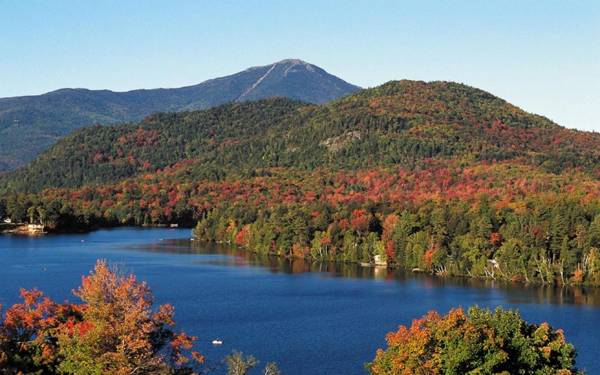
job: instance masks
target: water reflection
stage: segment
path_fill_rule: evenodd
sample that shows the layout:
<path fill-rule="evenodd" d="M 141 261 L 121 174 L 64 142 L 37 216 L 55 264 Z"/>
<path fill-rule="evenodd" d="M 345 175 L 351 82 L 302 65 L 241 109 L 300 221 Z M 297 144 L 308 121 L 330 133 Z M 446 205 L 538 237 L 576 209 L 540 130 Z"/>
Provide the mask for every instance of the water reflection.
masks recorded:
<path fill-rule="evenodd" d="M 222 255 L 218 257 L 213 257 L 201 260 L 203 264 L 210 264 L 241 267 L 262 267 L 274 273 L 296 274 L 313 273 L 318 273 L 325 277 L 336 277 L 362 279 L 375 279 L 387 282 L 398 282 L 402 283 L 415 282 L 425 288 L 435 288 L 456 287 L 490 289 L 503 294 L 505 300 L 511 304 L 558 304 L 581 305 L 600 305 L 600 288 L 544 286 L 538 285 L 527 285 L 516 283 L 453 277 L 442 278 L 426 274 L 414 273 L 401 270 L 376 267 L 365 267 L 355 264 L 336 262 L 313 262 L 297 259 L 288 259 L 249 252 L 230 246 L 180 239 L 173 240 L 165 239 L 157 243 L 127 247 L 129 249 L 152 252 L 191 254 L 201 254 Z"/>

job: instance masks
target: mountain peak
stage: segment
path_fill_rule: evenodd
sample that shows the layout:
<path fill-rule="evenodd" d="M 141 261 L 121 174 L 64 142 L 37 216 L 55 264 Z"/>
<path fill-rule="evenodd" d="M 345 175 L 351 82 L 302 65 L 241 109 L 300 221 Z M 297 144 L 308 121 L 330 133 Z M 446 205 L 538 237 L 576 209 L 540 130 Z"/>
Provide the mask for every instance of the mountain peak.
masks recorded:
<path fill-rule="evenodd" d="M 304 67 L 307 71 L 312 72 L 316 72 L 317 69 L 321 69 L 314 65 L 304 61 L 300 59 L 285 59 L 275 63 L 278 65 L 286 65 L 287 69 L 285 72 L 286 75 L 293 67 L 299 66 Z"/>
<path fill-rule="evenodd" d="M 289 59 L 284 59 L 276 62 L 264 65 L 260 65 L 251 67 L 240 73 L 242 73 L 255 70 L 272 68 L 278 66 L 284 66 L 288 67 L 297 66 L 301 66 L 305 67 L 308 71 L 314 71 L 314 69 L 318 67 L 303 60 L 295 58 L 287 58 Z"/>
<path fill-rule="evenodd" d="M 286 59 L 267 65 L 254 67 L 235 75 L 237 81 L 244 85 L 243 89 L 235 99 L 237 101 L 254 100 L 267 97 L 276 96 L 287 97 L 302 101 L 314 103 L 322 103 L 349 94 L 361 88 L 353 85 L 328 73 L 321 68 L 300 59 L 293 59 Z"/>
<path fill-rule="evenodd" d="M 290 58 L 288 59 L 284 59 L 276 63 L 281 64 L 289 64 L 287 63 L 296 64 L 308 64 L 308 63 L 300 59 L 294 58 Z"/>
<path fill-rule="evenodd" d="M 315 66 L 303 60 L 295 58 L 290 58 L 292 59 L 285 59 L 275 63 L 275 64 L 290 65 L 295 65 L 312 66 L 310 67 Z"/>

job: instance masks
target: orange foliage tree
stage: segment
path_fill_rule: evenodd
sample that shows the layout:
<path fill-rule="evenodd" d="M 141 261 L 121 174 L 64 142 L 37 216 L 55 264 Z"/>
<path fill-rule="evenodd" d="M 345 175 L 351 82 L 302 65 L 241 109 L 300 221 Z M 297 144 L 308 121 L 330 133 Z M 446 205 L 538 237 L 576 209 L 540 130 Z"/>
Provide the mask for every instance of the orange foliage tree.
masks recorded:
<path fill-rule="evenodd" d="M 573 346 L 566 341 L 562 330 L 553 330 L 546 322 L 538 325 L 528 323 L 522 320 L 517 312 L 499 308 L 494 311 L 473 307 L 466 313 L 460 308 L 451 310 L 447 315 L 441 316 L 435 312 L 430 312 L 422 318 L 413 321 L 411 327 L 401 326 L 397 332 L 392 332 L 387 335 L 387 350 L 379 349 L 373 362 L 367 365 L 368 370 L 375 375 L 450 374 L 558 374 L 566 375 L 579 373 L 574 367 L 576 354 Z"/>
<path fill-rule="evenodd" d="M 0 367 L 10 372 L 38 373 L 50 373 L 129 374 L 190 373 L 204 362 L 204 358 L 197 352 L 191 351 L 195 338 L 181 332 L 174 332 L 174 308 L 169 305 L 162 305 L 153 310 L 153 295 L 145 283 L 137 281 L 134 275 L 124 275 L 109 267 L 105 261 L 98 261 L 93 271 L 82 279 L 82 285 L 73 293 L 84 302 L 80 304 L 57 304 L 37 290 L 21 291 L 23 302 L 9 307 L 0 323 Z"/>

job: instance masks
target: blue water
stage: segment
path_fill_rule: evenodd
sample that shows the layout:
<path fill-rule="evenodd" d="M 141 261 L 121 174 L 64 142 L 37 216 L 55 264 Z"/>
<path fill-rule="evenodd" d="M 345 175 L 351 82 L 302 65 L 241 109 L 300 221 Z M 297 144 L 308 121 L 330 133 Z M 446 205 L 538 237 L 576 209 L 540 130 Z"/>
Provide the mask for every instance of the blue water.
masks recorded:
<path fill-rule="evenodd" d="M 517 307 L 529 322 L 547 321 L 564 329 L 567 337 L 578 349 L 578 366 L 592 373 L 600 373 L 600 336 L 597 328 L 600 324 L 600 290 L 565 289 L 489 284 L 464 280 L 448 280 L 347 265 L 311 264 L 259 257 L 189 241 L 190 231 L 182 229 L 150 229 L 122 228 L 75 235 L 60 235 L 35 238 L 0 236 L 0 305 L 17 302 L 19 287 L 38 287 L 57 300 L 75 300 L 70 291 L 78 286 L 82 275 L 88 273 L 98 258 L 107 259 L 149 283 L 159 303 L 172 303 L 175 307 L 178 326 L 199 338 L 198 347 L 214 365 L 233 348 L 254 355 L 263 363 L 276 360 L 285 374 L 364 374 L 364 363 L 372 359 L 377 348 L 383 346 L 385 334 L 433 309 L 445 312 L 451 307 L 471 305 Z M 223 346 L 213 347 L 210 343 L 215 338 L 223 339 Z"/>

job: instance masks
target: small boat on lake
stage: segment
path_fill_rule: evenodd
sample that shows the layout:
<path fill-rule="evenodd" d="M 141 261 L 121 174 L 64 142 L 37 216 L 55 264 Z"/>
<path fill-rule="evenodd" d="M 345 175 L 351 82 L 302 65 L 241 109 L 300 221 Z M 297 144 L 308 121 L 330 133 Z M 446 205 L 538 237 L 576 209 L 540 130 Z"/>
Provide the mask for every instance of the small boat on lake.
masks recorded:
<path fill-rule="evenodd" d="M 215 345 L 222 345 L 223 341 L 222 343 L 222 340 L 216 339 L 212 341 L 212 344 Z"/>

